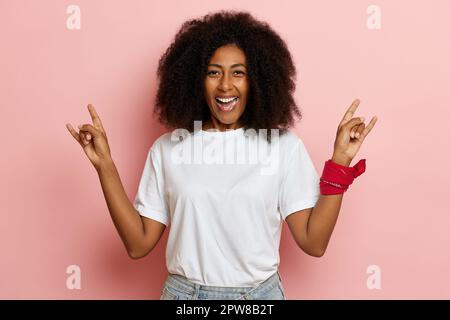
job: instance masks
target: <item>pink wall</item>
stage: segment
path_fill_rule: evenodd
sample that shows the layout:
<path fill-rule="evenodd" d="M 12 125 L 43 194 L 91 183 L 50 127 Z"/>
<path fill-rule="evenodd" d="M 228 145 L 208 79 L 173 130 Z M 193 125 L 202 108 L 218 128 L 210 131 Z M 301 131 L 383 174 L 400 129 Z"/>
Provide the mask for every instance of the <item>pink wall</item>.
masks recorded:
<path fill-rule="evenodd" d="M 354 98 L 362 100 L 355 116 L 378 117 L 378 121 L 353 163 L 362 158 L 367 158 L 367 172 L 356 180 L 345 195 L 339 219 L 326 254 L 320 259 L 309 257 L 297 248 L 286 225 L 283 232 L 280 269 L 288 299 L 335 298 L 339 299 L 450 298 L 449 214 L 450 174 L 444 167 L 449 157 L 450 77 L 450 5 L 448 1 L 285 1 L 126 1 L 6 1 L 0 2 L 0 92 L 2 155 L 0 159 L 0 253 L 0 299 L 130 299 L 157 299 L 166 275 L 164 256 L 167 231 L 155 250 L 144 259 L 135 261 L 129 259 L 109 216 L 96 172 L 64 126 L 68 122 L 76 125 L 91 121 L 85 105 L 94 103 L 107 130 L 114 159 L 129 197 L 134 197 L 148 148 L 165 129 L 150 117 L 156 86 L 156 68 L 158 59 L 183 21 L 219 9 L 244 9 L 269 22 L 287 42 L 298 68 L 298 88 L 296 96 L 304 112 L 304 119 L 295 129 L 304 141 L 319 172 L 332 153 L 337 124 Z M 66 7 L 74 4 L 81 8 L 81 30 L 68 30 Z M 66 267 L 77 264 L 81 269 L 81 289 L 68 290 Z M 381 11 L 381 29 L 368 29 L 369 5 L 378 5 Z M 367 267 L 377 265 L 381 272 L 381 289 L 369 289 Z"/>

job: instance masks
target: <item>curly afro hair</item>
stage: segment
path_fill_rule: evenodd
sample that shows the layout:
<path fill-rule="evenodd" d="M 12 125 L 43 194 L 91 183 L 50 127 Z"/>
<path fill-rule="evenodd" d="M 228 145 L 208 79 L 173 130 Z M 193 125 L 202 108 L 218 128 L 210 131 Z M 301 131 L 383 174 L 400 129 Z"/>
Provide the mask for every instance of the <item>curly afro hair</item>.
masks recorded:
<path fill-rule="evenodd" d="M 159 81 L 154 112 L 161 123 L 170 128 L 184 128 L 190 132 L 194 132 L 194 121 L 200 121 L 204 122 L 210 120 L 210 110 L 204 98 L 204 81 L 207 71 L 207 66 L 216 49 L 227 44 L 234 44 L 244 52 L 248 64 L 249 94 L 245 110 L 240 119 L 245 129 L 267 129 L 267 139 L 270 143 L 270 129 L 279 129 L 280 135 L 284 134 L 294 123 L 294 114 L 301 120 L 302 116 L 292 96 L 295 89 L 296 70 L 290 53 L 285 43 L 269 24 L 257 20 L 247 12 L 237 12 L 233 10 L 208 14 L 200 19 L 194 19 L 184 22 L 171 44 L 159 60 L 157 74 Z"/>

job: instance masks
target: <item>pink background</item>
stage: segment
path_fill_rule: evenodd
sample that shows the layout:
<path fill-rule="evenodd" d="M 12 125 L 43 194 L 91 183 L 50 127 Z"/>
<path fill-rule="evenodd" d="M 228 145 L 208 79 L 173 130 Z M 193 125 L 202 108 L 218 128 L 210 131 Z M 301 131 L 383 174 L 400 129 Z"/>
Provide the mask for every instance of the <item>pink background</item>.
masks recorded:
<path fill-rule="evenodd" d="M 295 60 L 298 76 L 296 97 L 305 116 L 295 129 L 305 143 L 320 174 L 325 161 L 331 157 L 337 125 L 354 97 L 362 101 L 355 116 L 380 118 L 351 165 L 363 158 L 367 158 L 367 172 L 357 179 L 345 195 L 339 219 L 325 256 L 318 259 L 305 255 L 295 244 L 286 225 L 283 231 L 280 270 L 288 299 L 383 299 L 450 298 L 449 207 L 450 170 L 442 169 L 449 157 L 450 75 L 450 5 L 448 1 L 269 1 L 87 1 L 14 1 L 0 0 L 0 84 L 1 96 L 0 218 L 0 299 L 157 299 L 167 273 L 164 258 L 168 229 L 155 249 L 145 259 L 134 261 L 129 258 L 112 223 L 96 172 L 65 126 L 68 121 L 74 126 L 90 122 L 87 104 L 94 103 L 108 133 L 113 156 L 128 196 L 134 198 L 148 148 L 165 129 L 151 117 L 155 93 L 157 62 L 183 21 L 220 9 L 243 9 L 268 22 L 286 41 Z M 77 264 L 81 269 L 81 290 L 66 289 L 66 267 Z M 81 7 L 81 30 L 66 29 L 67 8 L 71 3 Z M 381 7 L 381 30 L 371 30 L 366 27 L 367 9 L 372 3 Z M 381 289 L 370 290 L 366 285 L 369 265 L 378 265 L 381 271 Z"/>

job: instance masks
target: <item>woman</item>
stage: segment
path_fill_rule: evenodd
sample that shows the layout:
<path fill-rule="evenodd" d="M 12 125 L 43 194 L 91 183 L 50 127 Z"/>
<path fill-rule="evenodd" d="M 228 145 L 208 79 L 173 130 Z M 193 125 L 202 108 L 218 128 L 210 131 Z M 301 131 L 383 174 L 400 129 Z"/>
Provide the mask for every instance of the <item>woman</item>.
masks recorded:
<path fill-rule="evenodd" d="M 111 216 L 131 258 L 136 259 L 146 256 L 156 245 L 167 225 L 171 224 L 166 253 L 166 261 L 169 274 L 161 294 L 161 299 L 286 299 L 278 269 L 279 261 L 279 244 L 283 219 L 287 224 L 298 246 L 309 255 L 319 257 L 324 254 L 336 222 L 344 193 L 355 178 L 365 170 L 364 158 L 354 168 L 349 165 L 376 121 L 375 116 L 366 127 L 363 118 L 352 117 L 360 101 L 355 100 L 345 114 L 338 127 L 332 158 L 326 162 L 320 179 L 301 139 L 287 129 L 294 124 L 294 116 L 302 117 L 293 97 L 296 71 L 286 44 L 266 23 L 258 21 L 246 12 L 223 11 L 185 22 L 159 62 L 158 75 L 160 82 L 157 94 L 155 111 L 160 122 L 173 130 L 160 136 L 149 150 L 134 203 L 127 198 L 111 155 L 104 128 L 93 106 L 88 106 L 94 124 L 79 125 L 79 134 L 68 124 L 69 131 L 82 147 L 98 173 Z"/>

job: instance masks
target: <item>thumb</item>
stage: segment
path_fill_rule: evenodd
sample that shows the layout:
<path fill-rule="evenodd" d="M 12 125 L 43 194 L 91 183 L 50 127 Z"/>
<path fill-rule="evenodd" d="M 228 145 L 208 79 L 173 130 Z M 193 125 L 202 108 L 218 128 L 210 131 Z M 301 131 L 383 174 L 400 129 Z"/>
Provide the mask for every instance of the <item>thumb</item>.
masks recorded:
<path fill-rule="evenodd" d="M 78 128 L 83 131 L 89 132 L 94 138 L 99 138 L 101 136 L 101 132 L 93 126 L 90 124 L 82 124 L 84 125 L 79 125 Z"/>
<path fill-rule="evenodd" d="M 364 117 L 358 117 L 350 120 L 344 125 L 344 129 L 348 129 L 349 130 L 354 126 L 364 122 Z"/>

